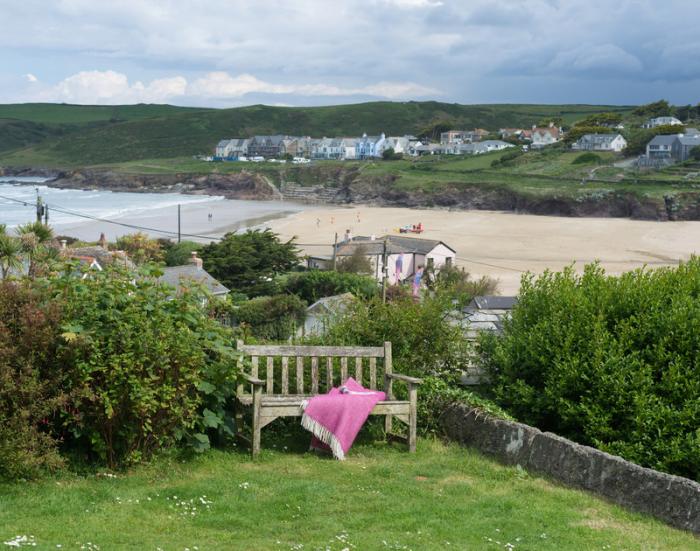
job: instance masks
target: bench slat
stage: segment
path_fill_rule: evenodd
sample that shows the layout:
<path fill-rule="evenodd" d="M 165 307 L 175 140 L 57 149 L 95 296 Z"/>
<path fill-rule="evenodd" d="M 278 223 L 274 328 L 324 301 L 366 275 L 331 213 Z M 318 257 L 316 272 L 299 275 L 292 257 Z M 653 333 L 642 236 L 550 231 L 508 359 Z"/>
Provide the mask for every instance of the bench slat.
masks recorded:
<path fill-rule="evenodd" d="M 274 378 L 274 358 L 270 356 L 267 357 L 266 384 L 266 394 L 272 394 L 274 390 L 273 388 Z"/>
<path fill-rule="evenodd" d="M 363 373 L 362 358 L 360 357 L 356 357 L 355 362 L 355 379 L 358 383 L 363 384 L 363 380 L 362 379 Z"/>
<path fill-rule="evenodd" d="M 329 392 L 333 386 L 334 381 L 333 380 L 333 357 L 328 356 L 326 360 L 327 364 L 327 387 L 326 392 Z"/>
<path fill-rule="evenodd" d="M 319 393 L 319 378 L 318 357 L 311 357 L 311 393 L 315 395 Z"/>
<path fill-rule="evenodd" d="M 284 356 L 311 357 L 315 356 L 328 357 L 384 357 L 385 351 L 383 347 L 343 347 L 309 346 L 273 345 L 241 345 L 239 349 L 244 352 L 250 355 L 265 356 Z"/>
<path fill-rule="evenodd" d="M 370 390 L 376 390 L 377 388 L 376 374 L 377 372 L 376 358 L 371 357 L 369 361 L 370 375 Z"/>
<path fill-rule="evenodd" d="M 342 384 L 347 380 L 348 376 L 348 364 L 347 357 L 341 357 L 341 379 L 340 384 Z"/>
<path fill-rule="evenodd" d="M 281 383 L 281 388 L 282 394 L 287 395 L 289 391 L 288 365 L 288 357 L 283 355 L 282 360 Z"/>
<path fill-rule="evenodd" d="M 252 377 L 257 378 L 258 378 L 258 356 L 252 356 L 251 361 L 252 365 L 251 372 Z"/>
<path fill-rule="evenodd" d="M 296 360 L 296 382 L 297 394 L 301 395 L 304 394 L 304 374 L 303 357 L 297 355 Z"/>

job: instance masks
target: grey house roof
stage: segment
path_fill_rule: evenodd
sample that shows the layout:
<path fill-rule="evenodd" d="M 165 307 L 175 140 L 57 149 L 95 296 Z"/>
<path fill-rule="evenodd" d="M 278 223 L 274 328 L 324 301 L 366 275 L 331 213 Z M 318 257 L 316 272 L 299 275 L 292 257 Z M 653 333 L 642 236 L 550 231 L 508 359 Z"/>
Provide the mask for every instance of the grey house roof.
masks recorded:
<path fill-rule="evenodd" d="M 338 243 L 337 256 L 350 256 L 359 247 L 363 247 L 368 255 L 379 255 L 383 254 L 383 241 L 387 240 L 387 254 L 411 253 L 420 254 L 428 254 L 436 247 L 442 244 L 453 252 L 456 252 L 442 241 L 390 235 L 380 237 L 374 240 L 368 237 L 362 236 L 355 237 L 351 242 Z"/>
<path fill-rule="evenodd" d="M 682 145 L 692 147 L 700 145 L 700 136 L 692 136 L 684 135 L 677 138 Z"/>
<path fill-rule="evenodd" d="M 465 311 L 472 311 L 477 309 L 482 310 L 482 309 L 493 310 L 512 310 L 519 300 L 514 296 L 504 296 L 486 295 L 484 296 L 480 296 L 474 297 L 470 303 L 465 307 Z"/>
<path fill-rule="evenodd" d="M 174 287 L 178 292 L 181 288 L 181 282 L 184 280 L 194 281 L 203 285 L 215 296 L 222 296 L 227 294 L 229 290 L 217 280 L 202 268 L 192 264 L 164 268 L 164 274 L 159 277 L 159 281 Z"/>
<path fill-rule="evenodd" d="M 582 144 L 604 145 L 608 145 L 612 143 L 620 134 L 586 134 L 579 139 L 577 143 Z"/>
<path fill-rule="evenodd" d="M 653 138 L 648 144 L 648 146 L 671 146 L 676 139 L 678 139 L 678 134 L 673 134 L 671 135 L 658 135 Z"/>

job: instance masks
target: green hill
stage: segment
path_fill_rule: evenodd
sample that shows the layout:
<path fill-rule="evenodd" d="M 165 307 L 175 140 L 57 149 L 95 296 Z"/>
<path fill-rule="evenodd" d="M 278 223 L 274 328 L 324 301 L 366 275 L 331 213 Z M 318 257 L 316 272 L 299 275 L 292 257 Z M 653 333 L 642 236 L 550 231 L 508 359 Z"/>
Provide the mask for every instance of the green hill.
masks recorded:
<path fill-rule="evenodd" d="M 631 112 L 632 107 L 577 105 L 465 105 L 434 102 L 373 102 L 360 104 L 320 107 L 275 107 L 259 105 L 232 109 L 192 109 L 160 105 L 111 106 L 81 106 L 44 104 L 0 106 L 0 117 L 11 117 L 36 124 L 54 124 L 59 126 L 32 141 L 8 140 L 7 146 L 0 142 L 0 163 L 9 166 L 23 165 L 82 166 L 145 159 L 156 159 L 212 153 L 216 143 L 222 138 L 274 133 L 321 136 L 374 134 L 384 132 L 389 135 L 418 134 L 451 127 L 497 129 L 501 127 L 527 127 L 549 117 L 560 117 L 567 123 L 597 112 L 616 111 L 625 115 Z"/>

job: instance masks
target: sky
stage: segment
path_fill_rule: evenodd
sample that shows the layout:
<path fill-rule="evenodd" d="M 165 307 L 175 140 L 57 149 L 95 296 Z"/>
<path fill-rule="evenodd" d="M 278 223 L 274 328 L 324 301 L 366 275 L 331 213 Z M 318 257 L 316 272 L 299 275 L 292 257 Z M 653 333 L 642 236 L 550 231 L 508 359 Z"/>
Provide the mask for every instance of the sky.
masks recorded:
<path fill-rule="evenodd" d="M 199 0 L 0 0 L 0 103 L 41 101 L 85 104 L 166 103 L 178 105 L 229 107 L 262 103 L 273 105 L 324 105 L 377 100 L 434 100 L 455 103 L 551 103 L 638 104 L 665 98 L 676 104 L 700 103 L 700 3 L 696 0 L 427 0 L 279 0 L 206 2 Z"/>

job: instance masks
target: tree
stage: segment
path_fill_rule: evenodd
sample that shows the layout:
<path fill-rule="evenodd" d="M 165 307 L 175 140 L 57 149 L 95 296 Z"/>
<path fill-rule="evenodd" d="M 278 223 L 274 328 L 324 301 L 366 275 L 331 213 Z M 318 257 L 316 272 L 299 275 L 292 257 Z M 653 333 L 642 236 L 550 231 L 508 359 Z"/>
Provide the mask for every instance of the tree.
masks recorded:
<path fill-rule="evenodd" d="M 187 263 L 191 256 L 192 252 L 201 250 L 203 246 L 202 244 L 191 241 L 183 241 L 179 243 L 173 244 L 167 249 L 165 256 L 165 262 L 167 266 L 179 266 Z"/>
<path fill-rule="evenodd" d="M 538 127 L 548 127 L 552 123 L 555 127 L 559 127 L 563 126 L 563 118 L 559 116 L 560 117 L 548 117 L 540 120 L 537 124 Z"/>
<path fill-rule="evenodd" d="M 383 160 L 399 160 L 403 158 L 403 154 L 399 153 L 396 153 L 394 149 L 392 148 L 387 148 L 382 152 L 382 156 Z"/>
<path fill-rule="evenodd" d="M 154 262 L 162 260 L 163 256 L 163 252 L 161 246 L 157 240 L 149 238 L 145 233 L 139 232 L 133 234 L 125 235 L 117 239 L 116 244 L 117 249 L 125 251 L 130 258 L 137 264 L 143 264 L 147 262 Z"/>
<path fill-rule="evenodd" d="M 372 264 L 367 254 L 366 248 L 362 245 L 357 245 L 351 255 L 341 258 L 337 263 L 337 271 L 358 274 L 372 274 L 373 270 Z"/>
<path fill-rule="evenodd" d="M 627 139 L 628 144 L 625 150 L 625 155 L 638 155 L 644 153 L 648 142 L 658 135 L 669 135 L 678 134 L 683 127 L 671 125 L 663 125 L 650 129 L 638 129 L 630 135 Z"/>
<path fill-rule="evenodd" d="M 660 100 L 659 101 L 639 106 L 633 112 L 634 115 L 646 117 L 650 118 L 664 116 L 668 116 L 672 113 L 672 108 L 667 100 Z"/>
<path fill-rule="evenodd" d="M 31 277 L 35 277 L 38 273 L 40 262 L 42 255 L 46 254 L 46 249 L 50 244 L 53 239 L 53 231 L 49 226 L 37 221 L 19 226 L 16 231 L 19 237 L 20 244 L 22 251 L 26 253 L 29 261 L 28 274 Z"/>
<path fill-rule="evenodd" d="M 690 150 L 689 155 L 692 160 L 700 162 L 700 146 L 696 146 Z"/>
<path fill-rule="evenodd" d="M 606 112 L 591 115 L 575 123 L 574 128 L 581 126 L 588 127 L 611 126 L 615 126 L 621 123 L 623 119 L 622 115 L 618 113 Z"/>
<path fill-rule="evenodd" d="M 3 280 L 7 278 L 10 270 L 19 270 L 22 265 L 22 247 L 19 240 L 2 232 L 0 235 L 0 274 Z"/>
<path fill-rule="evenodd" d="M 265 230 L 250 230 L 242 234 L 227 233 L 219 243 L 212 243 L 202 248 L 201 253 L 205 269 L 229 288 L 252 297 L 275 294 L 276 286 L 274 276 L 290 270 L 299 263 L 299 254 L 293 239 L 282 243 L 278 235 L 267 229 Z"/>

